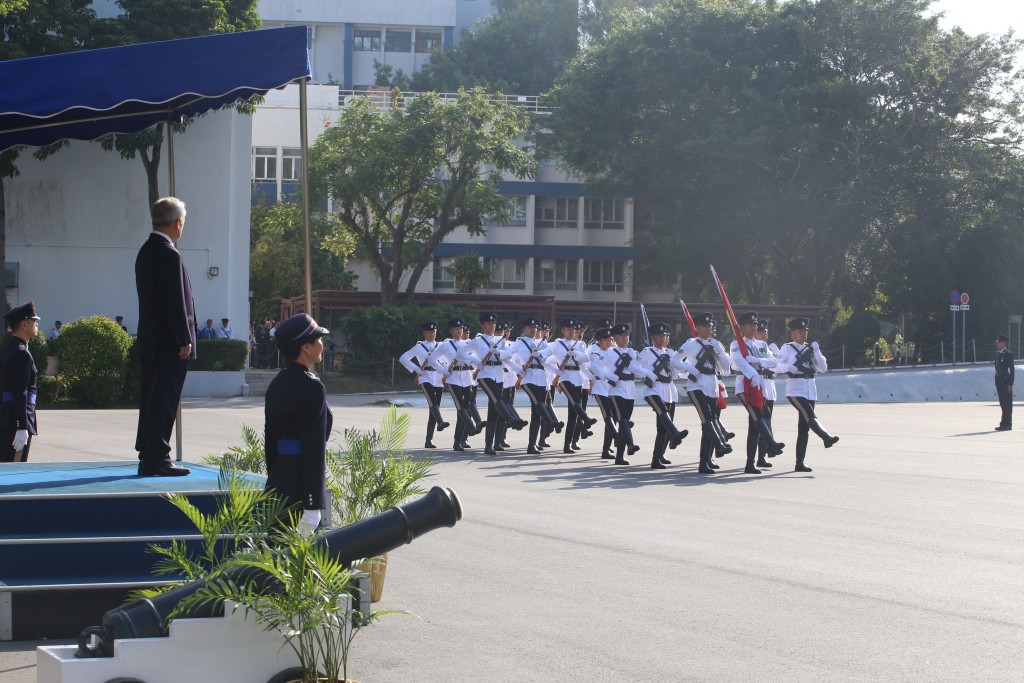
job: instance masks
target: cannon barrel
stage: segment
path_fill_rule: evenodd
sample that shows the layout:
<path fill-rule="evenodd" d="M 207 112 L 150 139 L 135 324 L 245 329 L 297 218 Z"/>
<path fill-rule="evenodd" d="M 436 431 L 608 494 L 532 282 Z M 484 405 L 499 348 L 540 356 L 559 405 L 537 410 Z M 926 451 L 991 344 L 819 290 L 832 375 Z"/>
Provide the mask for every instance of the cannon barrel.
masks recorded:
<path fill-rule="evenodd" d="M 462 517 L 461 503 L 453 490 L 434 487 L 420 499 L 350 525 L 327 532 L 318 537 L 317 542 L 327 544 L 336 560 L 346 563 L 379 555 L 395 549 L 434 529 L 454 526 Z M 166 635 L 169 618 L 181 601 L 202 589 L 207 583 L 202 579 L 181 586 L 154 598 L 137 600 L 107 612 L 103 617 L 101 626 L 87 627 L 80 635 L 77 657 L 113 657 L 113 640 L 160 637 Z M 206 617 L 215 615 L 214 608 L 208 604 L 177 615 L 181 617 Z M 263 577 L 251 576 L 244 579 L 258 581 Z M 93 636 L 97 636 L 95 647 L 90 644 Z"/>

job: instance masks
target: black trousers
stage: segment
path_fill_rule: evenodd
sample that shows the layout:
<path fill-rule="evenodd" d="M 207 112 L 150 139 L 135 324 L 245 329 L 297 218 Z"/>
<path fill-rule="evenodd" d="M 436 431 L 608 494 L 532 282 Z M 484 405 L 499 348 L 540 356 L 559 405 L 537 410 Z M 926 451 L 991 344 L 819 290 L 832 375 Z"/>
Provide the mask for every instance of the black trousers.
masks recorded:
<path fill-rule="evenodd" d="M 508 430 L 508 425 L 507 421 L 499 416 L 498 424 L 496 428 L 495 440 L 494 442 L 496 445 L 504 441 Z M 502 384 L 501 394 L 502 400 L 508 403 L 515 410 L 514 405 L 514 401 L 516 390 L 515 386 L 506 387 Z"/>
<path fill-rule="evenodd" d="M 531 402 L 531 418 L 529 428 L 529 447 L 535 447 L 538 442 L 538 437 L 542 432 L 545 436 L 539 436 L 541 440 L 554 429 L 557 420 L 554 416 L 553 410 L 549 401 L 549 387 L 530 384 L 524 382 L 519 387 L 525 391 Z M 541 432 L 542 428 L 546 431 Z"/>
<path fill-rule="evenodd" d="M 427 399 L 429 408 L 428 413 L 428 420 L 426 436 L 426 441 L 431 441 L 437 424 L 437 420 L 435 416 L 440 414 L 439 409 L 443 392 L 443 387 L 439 387 L 428 383 L 420 383 L 419 386 Z"/>
<path fill-rule="evenodd" d="M 565 422 L 564 435 L 564 448 L 569 449 L 574 440 L 578 438 L 578 427 L 584 423 L 579 418 L 578 414 L 582 409 L 582 388 L 568 382 L 560 382 L 558 386 L 561 388 L 567 400 L 567 417 Z"/>
<path fill-rule="evenodd" d="M 506 423 L 498 403 L 504 402 L 502 382 L 486 378 L 478 378 L 479 385 L 487 396 L 488 400 L 488 405 L 485 432 L 485 448 L 492 448 L 495 442 L 495 438 L 499 431 L 500 427 Z"/>
<path fill-rule="evenodd" d="M 15 451 L 13 447 L 13 442 L 16 431 L 0 431 L 0 462 L 26 462 L 28 459 L 32 438 L 30 434 L 26 444 L 23 449 L 19 459 L 15 460 Z"/>
<path fill-rule="evenodd" d="M 1009 384 L 996 382 L 996 388 L 1002 413 L 999 427 L 1012 427 L 1012 416 L 1013 402 L 1012 389 Z"/>
<path fill-rule="evenodd" d="M 581 393 L 580 406 L 585 412 L 588 406 L 590 393 L 588 388 L 581 388 Z M 575 432 L 573 434 L 572 444 L 576 444 L 581 437 L 584 430 L 584 424 L 578 420 Z"/>
<path fill-rule="evenodd" d="M 155 466 L 170 461 L 170 440 L 185 379 L 190 361 L 173 358 L 169 360 L 140 360 L 140 403 L 137 436 L 135 448 L 139 453 L 139 461 Z"/>
<path fill-rule="evenodd" d="M 594 395 L 603 418 L 604 428 L 602 455 L 611 455 L 611 445 L 617 437 L 617 426 L 613 404 L 610 397 L 601 395 Z"/>
<path fill-rule="evenodd" d="M 663 414 L 667 414 L 670 421 L 674 419 L 675 407 L 676 403 L 666 403 L 660 396 L 654 395 L 648 395 L 644 398 L 654 411 L 656 416 Z M 669 437 L 668 431 L 666 426 L 662 420 L 656 420 L 656 438 L 653 455 L 656 458 L 663 456 L 667 449 Z"/>
<path fill-rule="evenodd" d="M 746 409 L 748 416 L 748 428 L 746 446 L 747 466 L 753 465 L 758 453 L 758 443 L 764 440 L 758 429 L 756 423 L 757 420 L 765 419 L 765 425 L 769 424 L 765 414 L 764 406 L 762 408 L 758 408 L 748 403 L 744 392 L 738 392 L 736 395 L 738 400 Z M 768 405 L 769 401 L 765 400 L 764 405 Z"/>
<path fill-rule="evenodd" d="M 473 426 L 473 417 L 468 407 L 471 399 L 472 391 L 472 387 L 459 386 L 451 384 L 447 384 L 446 386 L 453 400 L 457 413 L 457 419 L 454 437 L 454 445 L 458 446 L 465 442 L 467 438 L 469 429 Z"/>
<path fill-rule="evenodd" d="M 709 397 L 701 391 L 688 391 L 688 396 L 698 413 L 702 427 L 702 433 L 699 451 L 700 467 L 706 467 L 710 465 L 714 444 L 712 438 L 708 433 L 708 429 L 703 428 L 704 423 L 713 422 L 716 418 L 716 412 L 720 412 L 717 406 L 717 397 Z"/>
<path fill-rule="evenodd" d="M 634 407 L 634 400 L 618 396 L 611 397 L 613 410 L 618 427 L 616 442 L 616 459 L 622 459 L 627 446 L 633 446 L 632 432 L 629 426 Z"/>
<path fill-rule="evenodd" d="M 765 399 L 761 412 L 768 427 L 773 431 L 771 422 L 774 405 L 774 400 Z M 757 447 L 758 447 L 758 458 L 764 458 L 767 453 L 767 443 L 764 438 L 759 435 Z"/>
<path fill-rule="evenodd" d="M 796 460 L 797 464 L 802 464 L 805 458 L 809 435 L 810 427 L 810 421 L 816 419 L 814 410 L 815 402 L 801 397 L 788 397 L 789 401 L 797 410 L 799 416 L 798 425 L 798 433 L 796 445 Z"/>

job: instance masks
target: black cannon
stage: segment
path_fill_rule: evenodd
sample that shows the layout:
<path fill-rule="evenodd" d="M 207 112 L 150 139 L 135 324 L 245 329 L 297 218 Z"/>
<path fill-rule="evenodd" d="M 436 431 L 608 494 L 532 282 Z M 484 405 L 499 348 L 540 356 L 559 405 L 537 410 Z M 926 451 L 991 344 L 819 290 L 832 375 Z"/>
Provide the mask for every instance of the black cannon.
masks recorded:
<path fill-rule="evenodd" d="M 318 542 L 327 544 L 336 560 L 347 563 L 379 555 L 395 549 L 434 529 L 454 526 L 462 517 L 461 503 L 453 490 L 434 486 L 427 494 L 417 500 L 348 526 L 327 532 L 318 538 Z M 203 579 L 185 585 L 151 599 L 141 599 L 107 612 L 102 619 L 102 626 L 89 627 L 82 631 L 76 656 L 81 658 L 112 657 L 114 640 L 159 637 L 166 636 L 169 618 L 181 600 L 199 591 L 206 584 Z M 176 616 L 193 618 L 217 616 L 217 609 L 209 603 Z M 233 577 L 240 581 L 260 581 L 266 577 L 254 575 Z"/>

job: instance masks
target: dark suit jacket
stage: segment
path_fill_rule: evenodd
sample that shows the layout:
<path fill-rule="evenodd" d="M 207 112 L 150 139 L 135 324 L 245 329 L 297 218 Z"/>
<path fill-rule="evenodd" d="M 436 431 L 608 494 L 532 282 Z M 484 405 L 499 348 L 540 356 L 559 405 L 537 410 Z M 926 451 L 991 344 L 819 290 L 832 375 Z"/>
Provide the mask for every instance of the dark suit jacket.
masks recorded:
<path fill-rule="evenodd" d="M 138 356 L 146 360 L 167 360 L 176 358 L 179 349 L 187 344 L 193 345 L 189 360 L 196 358 L 196 345 L 197 327 L 194 310 L 194 302 L 188 274 L 180 254 L 168 240 L 157 234 L 152 234 L 139 251 L 135 266 L 137 291 L 139 300 L 139 319 L 136 345 Z"/>
<path fill-rule="evenodd" d="M 37 434 L 36 419 L 37 371 L 32 357 L 25 342 L 12 335 L 0 351 L 0 390 L 2 397 L 0 404 L 0 431 L 6 434 L 21 430 L 26 430 L 33 435 Z"/>

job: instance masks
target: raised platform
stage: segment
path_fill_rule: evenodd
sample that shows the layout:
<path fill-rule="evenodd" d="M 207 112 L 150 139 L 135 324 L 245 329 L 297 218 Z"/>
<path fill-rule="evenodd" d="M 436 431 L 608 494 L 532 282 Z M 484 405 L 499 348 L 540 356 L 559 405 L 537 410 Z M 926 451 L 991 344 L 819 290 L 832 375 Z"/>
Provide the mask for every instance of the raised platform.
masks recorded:
<path fill-rule="evenodd" d="M 75 637 L 83 627 L 97 623 L 103 612 L 122 603 L 128 592 L 178 579 L 175 575 L 156 577 L 153 570 L 158 557 L 149 550 L 150 546 L 175 539 L 198 546 L 202 539 L 189 519 L 166 499 L 170 493 L 181 493 L 206 514 L 216 509 L 216 496 L 222 491 L 217 468 L 189 463 L 192 474 L 185 477 L 138 477 L 136 462 L 118 462 L 0 463 L 0 640 Z M 262 484 L 262 477 L 252 477 L 253 483 Z"/>

